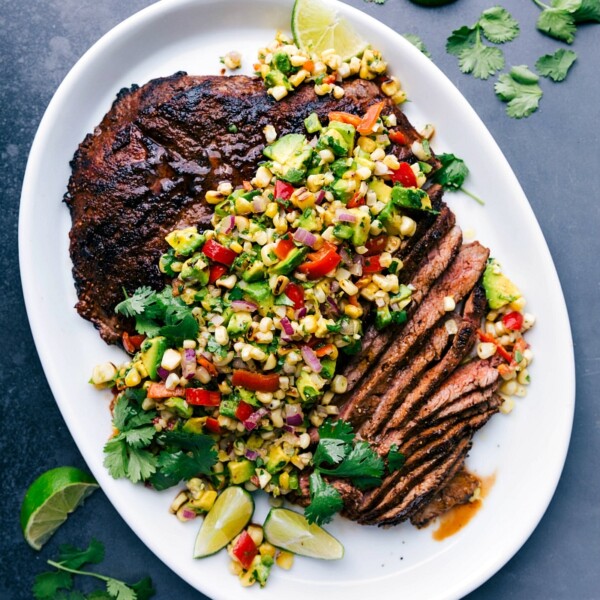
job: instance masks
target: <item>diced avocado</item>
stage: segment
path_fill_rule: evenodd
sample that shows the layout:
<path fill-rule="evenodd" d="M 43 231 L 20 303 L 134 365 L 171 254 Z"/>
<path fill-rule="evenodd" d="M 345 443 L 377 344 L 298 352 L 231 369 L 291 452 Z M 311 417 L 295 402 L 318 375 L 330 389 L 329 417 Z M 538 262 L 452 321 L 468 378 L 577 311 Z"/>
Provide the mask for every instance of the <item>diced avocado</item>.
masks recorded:
<path fill-rule="evenodd" d="M 299 220 L 299 226 L 309 231 L 321 231 L 322 227 L 322 223 L 315 209 L 309 207 L 303 211 L 302 215 Z"/>
<path fill-rule="evenodd" d="M 293 272 L 304 260 L 309 250 L 308 248 L 295 248 L 290 251 L 286 257 L 286 258 L 270 268 L 269 271 L 272 274 L 283 275 L 287 275 Z"/>
<path fill-rule="evenodd" d="M 522 294 L 515 284 L 502 273 L 500 265 L 494 258 L 488 260 L 488 262 L 483 277 L 483 285 L 490 308 L 494 310 L 498 309 L 520 298 Z"/>
<path fill-rule="evenodd" d="M 387 203 L 391 200 L 392 188 L 379 179 L 374 179 L 369 183 L 369 187 L 376 195 L 379 202 Z"/>
<path fill-rule="evenodd" d="M 180 275 L 181 279 L 186 280 L 191 280 L 196 281 L 203 286 L 207 284 L 209 280 L 210 266 L 206 258 L 203 254 L 196 254 L 184 262 Z"/>
<path fill-rule="evenodd" d="M 261 261 L 255 261 L 250 267 L 243 271 L 242 275 L 242 279 L 250 283 L 258 281 L 265 279 L 266 275 L 266 269 L 264 265 Z"/>
<path fill-rule="evenodd" d="M 287 465 L 291 458 L 291 457 L 286 454 L 280 446 L 273 446 L 269 452 L 266 463 L 266 468 L 269 473 L 274 474 L 281 470 Z"/>
<path fill-rule="evenodd" d="M 219 405 L 219 414 L 232 418 L 236 418 L 236 412 L 239 405 L 238 401 L 234 399 L 222 399 Z"/>
<path fill-rule="evenodd" d="M 203 431 L 203 426 L 206 421 L 206 417 L 192 417 L 194 418 L 189 418 L 184 422 L 183 426 L 183 430 L 188 433 L 201 434 Z"/>
<path fill-rule="evenodd" d="M 341 158 L 336 160 L 330 164 L 330 168 L 333 173 L 336 177 L 341 178 L 345 172 L 349 170 L 352 166 L 352 160 L 347 158 Z"/>
<path fill-rule="evenodd" d="M 244 388 L 239 388 L 238 392 L 241 400 L 248 404 L 258 408 L 260 404 L 256 397 L 255 393 L 251 391 Z"/>
<path fill-rule="evenodd" d="M 355 189 L 352 185 L 351 180 L 338 179 L 331 185 L 330 190 L 333 194 L 336 200 L 346 203 L 351 199 L 355 192 Z"/>
<path fill-rule="evenodd" d="M 301 397 L 305 402 L 312 402 L 319 398 L 320 394 L 317 389 L 315 384 L 311 378 L 310 374 L 306 371 L 302 371 L 300 375 L 296 381 L 296 386 Z"/>
<path fill-rule="evenodd" d="M 397 235 L 400 233 L 401 219 L 402 216 L 396 207 L 395 203 L 390 198 L 383 210 L 379 213 L 378 218 L 384 226 L 388 234 L 393 235 Z"/>
<path fill-rule="evenodd" d="M 407 188 L 397 184 L 392 190 L 391 198 L 396 206 L 415 209 L 430 212 L 437 212 L 432 210 L 431 200 L 428 194 L 423 190 L 418 188 L 410 187 Z"/>
<path fill-rule="evenodd" d="M 268 88 L 279 86 L 283 86 L 289 91 L 293 90 L 293 87 L 289 81 L 286 75 L 277 69 L 273 69 L 265 76 L 265 83 Z"/>
<path fill-rule="evenodd" d="M 157 379 L 157 371 L 163 356 L 168 347 L 166 338 L 162 336 L 156 337 L 144 340 L 141 346 L 141 359 L 150 379 L 155 380 Z"/>
<path fill-rule="evenodd" d="M 205 236 L 199 233 L 198 232 L 196 227 L 189 227 L 183 229 L 171 231 L 165 238 L 168 244 L 174 249 L 177 254 L 185 256 L 189 255 L 204 243 Z"/>
<path fill-rule="evenodd" d="M 379 330 L 383 329 L 392 323 L 392 315 L 387 304 L 382 307 L 378 307 L 376 311 L 375 320 L 375 327 Z"/>
<path fill-rule="evenodd" d="M 368 238 L 371 225 L 370 214 L 359 209 L 355 208 L 356 209 L 349 209 L 350 213 L 356 216 L 356 220 L 352 225 L 353 230 L 352 243 L 356 246 L 363 246 L 366 242 Z"/>
<path fill-rule="evenodd" d="M 337 361 L 333 359 L 328 359 L 326 358 L 321 360 L 322 369 L 320 373 L 321 376 L 327 379 L 331 379 L 335 376 L 336 363 Z"/>
<path fill-rule="evenodd" d="M 245 334 L 252 320 L 250 313 L 246 312 L 234 312 L 231 317 L 227 326 L 227 331 L 230 336 L 237 336 Z"/>
<path fill-rule="evenodd" d="M 231 200 L 232 196 L 224 200 L 215 206 L 215 215 L 221 218 L 233 214 L 233 205 Z"/>
<path fill-rule="evenodd" d="M 260 556 L 260 560 L 257 556 L 252 565 L 252 573 L 258 583 L 262 588 L 266 585 L 268 577 L 270 573 L 271 568 L 274 563 L 274 559 L 270 555 L 267 554 Z"/>
<path fill-rule="evenodd" d="M 263 150 L 263 154 L 268 158 L 280 164 L 281 168 L 275 170 L 276 174 L 283 180 L 293 184 L 297 184 L 302 182 L 306 175 L 308 165 L 313 154 L 313 149 L 308 144 L 305 136 L 301 134 L 288 134 L 283 136 L 267 147 Z"/>
<path fill-rule="evenodd" d="M 354 142 L 356 130 L 352 125 L 336 121 L 331 121 L 321 134 L 317 146 L 317 150 L 329 149 L 338 157 L 350 156 L 354 148 Z"/>
<path fill-rule="evenodd" d="M 347 240 L 351 239 L 354 233 L 354 229 L 351 225 L 342 223 L 336 223 L 333 230 L 333 233 L 337 238 Z"/>
<path fill-rule="evenodd" d="M 254 475 L 255 469 L 255 465 L 251 461 L 244 459 L 237 461 L 231 461 L 227 462 L 227 467 L 229 471 L 231 483 L 236 484 L 240 484 L 246 482 Z"/>
<path fill-rule="evenodd" d="M 297 471 L 291 471 L 289 474 L 288 487 L 289 489 L 294 490 L 298 489 L 299 485 L 299 480 Z"/>
<path fill-rule="evenodd" d="M 290 58 L 285 52 L 278 52 L 273 55 L 271 64 L 278 70 L 282 72 L 283 74 L 288 75 L 290 74 L 293 68 L 291 63 Z"/>
<path fill-rule="evenodd" d="M 186 402 L 184 398 L 178 397 L 172 397 L 165 400 L 164 404 L 175 411 L 176 414 L 181 417 L 187 419 L 191 418 L 193 414 L 193 408 Z"/>
<path fill-rule="evenodd" d="M 305 127 L 308 133 L 312 134 L 322 130 L 322 126 L 320 122 L 319 118 L 316 112 L 312 112 L 304 121 Z"/>
<path fill-rule="evenodd" d="M 360 339 L 354 339 L 349 336 L 343 336 L 343 340 L 348 342 L 348 344 L 340 349 L 346 354 L 351 356 L 357 354 L 361 351 L 362 347 L 362 343 Z"/>
<path fill-rule="evenodd" d="M 242 281 L 238 284 L 239 288 L 243 290 L 244 294 L 257 303 L 264 305 L 273 305 L 274 298 L 271 292 L 268 282 L 262 281 L 250 283 Z"/>
<path fill-rule="evenodd" d="M 172 247 L 166 253 L 162 255 L 159 261 L 159 270 L 163 273 L 171 277 L 175 277 L 176 275 L 175 271 L 172 268 L 173 263 L 179 262 Z"/>

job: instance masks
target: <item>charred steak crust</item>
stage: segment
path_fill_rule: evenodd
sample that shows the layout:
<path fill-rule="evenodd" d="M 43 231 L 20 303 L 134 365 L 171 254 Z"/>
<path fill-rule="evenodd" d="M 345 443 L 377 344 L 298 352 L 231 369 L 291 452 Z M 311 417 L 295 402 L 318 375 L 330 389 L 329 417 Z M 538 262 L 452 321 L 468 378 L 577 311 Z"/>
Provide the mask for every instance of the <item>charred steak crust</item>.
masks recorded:
<path fill-rule="evenodd" d="M 341 100 L 317 96 L 311 86 L 302 86 L 285 101 L 277 103 L 265 93 L 264 85 L 259 79 L 242 76 L 225 77 L 213 76 L 195 77 L 177 73 L 169 77 L 153 80 L 141 87 L 135 86 L 120 91 L 112 107 L 92 134 L 88 135 L 77 150 L 71 163 L 72 171 L 65 200 L 71 212 L 70 250 L 79 301 L 76 307 L 81 316 L 93 322 L 106 342 L 116 343 L 131 324 L 114 312 L 114 306 L 123 299 L 123 287 L 128 293 L 145 284 L 159 290 L 166 282 L 157 267 L 158 257 L 166 250 L 165 235 L 174 228 L 208 223 L 212 209 L 204 201 L 205 192 L 216 187 L 221 180 L 231 181 L 234 186 L 251 179 L 265 144 L 263 128 L 272 124 L 279 134 L 304 131 L 304 119 L 313 111 L 323 120 L 333 110 L 363 114 L 373 102 L 385 102 L 384 114 L 395 113 L 398 124 L 396 128 L 406 136 L 408 144 L 397 149 L 402 159 L 415 162 L 409 144 L 420 138 L 401 111 L 381 93 L 376 83 L 357 79 L 344 82 L 345 94 Z M 237 134 L 227 130 L 232 125 L 237 126 Z M 430 161 L 434 167 L 438 164 L 435 158 Z"/>

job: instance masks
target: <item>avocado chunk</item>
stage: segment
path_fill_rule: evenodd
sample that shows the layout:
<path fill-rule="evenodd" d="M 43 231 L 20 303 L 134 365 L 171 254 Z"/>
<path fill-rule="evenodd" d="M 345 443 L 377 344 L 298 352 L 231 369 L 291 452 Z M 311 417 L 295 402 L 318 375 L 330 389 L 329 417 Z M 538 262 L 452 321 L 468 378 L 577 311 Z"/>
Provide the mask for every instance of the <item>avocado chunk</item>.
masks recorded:
<path fill-rule="evenodd" d="M 250 283 L 258 281 L 265 279 L 266 275 L 266 269 L 263 263 L 257 260 L 250 267 L 243 271 L 242 275 L 242 279 Z"/>
<path fill-rule="evenodd" d="M 281 470 L 287 465 L 291 458 L 291 457 L 286 454 L 280 446 L 273 446 L 269 452 L 266 463 L 266 468 L 269 473 L 274 474 Z"/>
<path fill-rule="evenodd" d="M 293 90 L 293 88 L 287 77 L 284 73 L 277 69 L 273 69 L 265 76 L 265 83 L 268 88 L 279 86 L 283 86 L 289 91 Z"/>
<path fill-rule="evenodd" d="M 308 248 L 295 248 L 289 252 L 285 259 L 281 261 L 269 269 L 270 274 L 287 275 L 293 272 L 304 260 L 309 250 Z"/>
<path fill-rule="evenodd" d="M 244 335 L 247 331 L 252 321 L 252 316 L 247 312 L 239 311 L 241 312 L 234 312 L 231 317 L 227 326 L 227 331 L 230 336 L 235 336 Z"/>
<path fill-rule="evenodd" d="M 189 227 L 183 229 L 171 231 L 165 238 L 168 244 L 174 249 L 177 254 L 185 256 L 189 255 L 203 244 L 205 236 L 199 233 L 198 232 L 196 227 Z"/>
<path fill-rule="evenodd" d="M 274 563 L 274 559 L 270 555 L 266 554 L 259 557 L 257 556 L 254 560 L 251 568 L 253 569 L 252 573 L 257 581 L 261 588 L 265 586 L 272 567 Z"/>
<path fill-rule="evenodd" d="M 337 360 L 325 358 L 321 360 L 322 369 L 320 373 L 321 376 L 327 379 L 332 379 L 335 374 L 336 364 Z"/>
<path fill-rule="evenodd" d="M 185 432 L 189 433 L 198 434 L 202 434 L 203 430 L 204 423 L 206 422 L 206 417 L 193 417 L 187 419 L 184 423 L 182 428 Z"/>
<path fill-rule="evenodd" d="M 308 402 L 312 402 L 318 399 L 320 395 L 320 393 L 317 388 L 310 375 L 307 371 L 302 371 L 299 377 L 297 378 L 296 383 L 297 388 L 303 401 Z"/>
<path fill-rule="evenodd" d="M 336 200 L 346 203 L 351 199 L 355 192 L 355 187 L 353 187 L 350 180 L 342 179 L 336 179 L 329 189 L 333 194 Z"/>
<path fill-rule="evenodd" d="M 399 235 L 400 230 L 402 215 L 391 198 L 379 214 L 378 218 L 385 228 L 387 233 L 391 235 Z"/>
<path fill-rule="evenodd" d="M 369 183 L 369 187 L 371 191 L 375 192 L 378 201 L 385 203 L 387 203 L 391 200 L 392 188 L 379 179 L 374 179 Z"/>
<path fill-rule="evenodd" d="M 319 118 L 316 112 L 312 112 L 304 121 L 305 127 L 308 133 L 312 134 L 322 130 L 322 126 L 320 122 Z"/>
<path fill-rule="evenodd" d="M 431 204 L 431 200 L 428 194 L 423 189 L 411 187 L 406 188 L 398 184 L 392 189 L 391 198 L 396 206 L 421 210 L 437 214 L 438 211 L 434 211 Z"/>
<path fill-rule="evenodd" d="M 233 484 L 240 484 L 249 480 L 254 475 L 255 469 L 254 463 L 245 459 L 237 461 L 231 461 L 226 464 L 230 475 L 230 479 Z"/>
<path fill-rule="evenodd" d="M 181 279 L 188 281 L 196 281 L 202 286 L 207 285 L 209 280 L 210 266 L 206 258 L 203 254 L 196 254 L 185 261 L 180 274 Z"/>
<path fill-rule="evenodd" d="M 483 277 L 483 285 L 490 308 L 494 310 L 498 309 L 520 298 L 522 294 L 515 284 L 502 273 L 501 266 L 495 259 L 491 258 L 488 261 Z"/>
<path fill-rule="evenodd" d="M 273 55 L 271 64 L 278 70 L 282 72 L 283 74 L 288 75 L 291 73 L 293 68 L 291 62 L 290 57 L 284 52 L 278 52 Z"/>
<path fill-rule="evenodd" d="M 350 156 L 354 148 L 354 143 L 356 130 L 353 125 L 335 121 L 331 121 L 325 130 L 320 135 L 316 148 L 319 150 L 330 149 L 336 157 L 341 157 Z"/>
<path fill-rule="evenodd" d="M 172 397 L 167 399 L 164 403 L 166 407 L 172 408 L 177 415 L 183 418 L 188 419 L 192 417 L 193 413 L 193 408 L 189 406 L 185 399 L 180 397 Z"/>
<path fill-rule="evenodd" d="M 238 401 L 234 399 L 222 399 L 219 405 L 219 414 L 226 416 L 230 418 L 236 418 L 236 412 L 239 405 Z"/>
<path fill-rule="evenodd" d="M 304 210 L 302 215 L 299 219 L 299 226 L 309 231 L 321 231 L 322 226 L 322 222 L 315 209 L 310 207 Z"/>
<path fill-rule="evenodd" d="M 280 165 L 278 168 L 272 167 L 277 176 L 291 184 L 297 184 L 302 182 L 306 175 L 309 164 L 313 154 L 313 150 L 307 142 L 306 137 L 301 134 L 288 134 L 283 136 L 270 145 L 264 148 L 263 153 L 266 157 Z"/>
<path fill-rule="evenodd" d="M 250 283 L 242 281 L 239 284 L 239 288 L 243 291 L 244 295 L 248 296 L 251 300 L 259 304 L 266 305 L 272 305 L 274 301 L 274 298 L 271 292 L 268 282 L 262 281 Z"/>
<path fill-rule="evenodd" d="M 162 358 L 167 348 L 167 343 L 166 338 L 162 336 L 160 336 L 153 338 L 144 340 L 141 346 L 141 359 L 150 379 L 155 380 L 157 379 L 157 370 L 161 363 Z"/>

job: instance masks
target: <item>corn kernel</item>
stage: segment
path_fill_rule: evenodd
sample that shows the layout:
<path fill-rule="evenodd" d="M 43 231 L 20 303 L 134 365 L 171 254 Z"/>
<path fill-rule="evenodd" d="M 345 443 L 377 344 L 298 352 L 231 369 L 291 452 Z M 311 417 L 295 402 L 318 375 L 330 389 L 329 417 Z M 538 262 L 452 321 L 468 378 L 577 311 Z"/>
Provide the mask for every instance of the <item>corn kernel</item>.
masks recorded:
<path fill-rule="evenodd" d="M 290 552 L 284 551 L 280 551 L 277 556 L 275 560 L 278 566 L 285 570 L 289 570 L 293 567 L 294 555 Z"/>
<path fill-rule="evenodd" d="M 444 311 L 447 312 L 451 312 L 456 308 L 456 304 L 454 298 L 451 296 L 447 296 L 443 298 L 443 303 Z"/>
<path fill-rule="evenodd" d="M 99 385 L 110 382 L 117 374 L 117 369 L 115 365 L 109 362 L 107 362 L 96 366 L 93 371 L 92 376 L 92 383 L 95 385 Z"/>
<path fill-rule="evenodd" d="M 415 221 L 409 217 L 404 215 L 401 220 L 400 231 L 401 235 L 408 237 L 412 237 L 416 231 L 417 225 Z"/>

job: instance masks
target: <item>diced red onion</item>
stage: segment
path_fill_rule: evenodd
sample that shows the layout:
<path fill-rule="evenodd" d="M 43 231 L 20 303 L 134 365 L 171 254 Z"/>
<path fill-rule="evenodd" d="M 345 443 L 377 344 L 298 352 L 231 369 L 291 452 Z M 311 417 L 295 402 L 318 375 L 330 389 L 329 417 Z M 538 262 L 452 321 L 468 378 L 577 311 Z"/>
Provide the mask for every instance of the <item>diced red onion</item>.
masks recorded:
<path fill-rule="evenodd" d="M 286 420 L 290 417 L 299 414 L 303 418 L 303 412 L 300 404 L 285 404 L 283 410 L 284 417 Z"/>
<path fill-rule="evenodd" d="M 337 211 L 336 216 L 337 220 L 341 222 L 343 222 L 354 223 L 357 219 L 356 215 L 347 212 L 341 211 Z"/>
<path fill-rule="evenodd" d="M 190 520 L 196 518 L 197 514 L 192 510 L 183 508 L 181 515 L 185 519 L 186 519 Z"/>
<path fill-rule="evenodd" d="M 303 422 L 303 417 L 302 415 L 297 413 L 286 418 L 286 421 L 287 425 L 296 426 L 300 426 Z"/>
<path fill-rule="evenodd" d="M 340 286 L 338 281 L 334 279 L 331 283 L 330 286 L 331 291 L 334 293 L 340 290 Z"/>
<path fill-rule="evenodd" d="M 194 349 L 184 349 L 182 361 L 182 376 L 187 379 L 190 379 L 195 374 L 196 368 L 196 355 Z"/>
<path fill-rule="evenodd" d="M 313 248 L 317 240 L 316 236 L 307 230 L 301 227 L 299 227 L 295 232 L 293 236 L 294 241 L 305 245 Z"/>
<path fill-rule="evenodd" d="M 259 421 L 268 413 L 267 409 L 261 407 L 256 411 L 249 416 L 243 423 L 247 431 L 251 431 L 255 429 L 258 425 Z"/>
<path fill-rule="evenodd" d="M 307 309 L 306 307 L 302 307 L 296 311 L 295 316 L 296 319 L 301 319 L 305 317 L 307 313 Z"/>
<path fill-rule="evenodd" d="M 326 191 L 322 190 L 316 195 L 315 199 L 315 203 L 317 204 L 321 204 L 325 197 L 325 192 Z"/>
<path fill-rule="evenodd" d="M 164 368 L 159 366 L 157 369 L 157 373 L 161 379 L 166 380 L 170 373 L 169 371 Z"/>
<path fill-rule="evenodd" d="M 225 234 L 229 233 L 234 230 L 235 224 L 235 215 L 230 215 L 226 217 L 221 221 L 225 224 L 222 226 L 222 230 Z"/>
<path fill-rule="evenodd" d="M 287 424 L 283 426 L 283 428 L 286 432 L 290 433 L 294 433 L 295 431 L 295 427 L 290 425 L 287 425 Z"/>
<path fill-rule="evenodd" d="M 336 303 L 332 297 L 327 297 L 327 301 L 329 305 L 335 313 L 336 314 L 340 314 L 340 310 Z"/>
<path fill-rule="evenodd" d="M 363 272 L 363 266 L 362 257 L 357 254 L 354 258 L 351 265 L 348 266 L 348 269 L 352 275 L 360 277 Z"/>
<path fill-rule="evenodd" d="M 258 452 L 254 450 L 248 449 L 246 449 L 245 454 L 246 458 L 252 461 L 256 460 L 258 457 Z"/>
<path fill-rule="evenodd" d="M 309 346 L 306 345 L 301 348 L 301 352 L 305 362 L 315 373 L 319 373 L 322 369 L 322 366 L 318 358 L 314 352 Z"/>
<path fill-rule="evenodd" d="M 258 195 L 253 198 L 252 202 L 253 212 L 261 213 L 265 211 L 267 207 L 267 200 L 263 195 Z"/>
<path fill-rule="evenodd" d="M 223 316 L 219 314 L 216 315 L 211 318 L 211 320 L 212 324 L 217 327 L 221 325 L 224 321 L 225 320 Z"/>
<path fill-rule="evenodd" d="M 289 336 L 291 336 L 294 334 L 294 330 L 291 324 L 291 323 L 287 317 L 283 317 L 280 321 L 282 327 L 285 334 Z"/>
<path fill-rule="evenodd" d="M 339 249 L 339 254 L 341 258 L 342 262 L 345 266 L 351 266 L 353 263 L 352 257 L 344 246 L 340 246 Z"/>
<path fill-rule="evenodd" d="M 242 311 L 253 312 L 257 310 L 258 306 L 252 302 L 241 300 L 233 300 L 231 303 L 231 307 L 234 312 L 238 312 Z"/>

